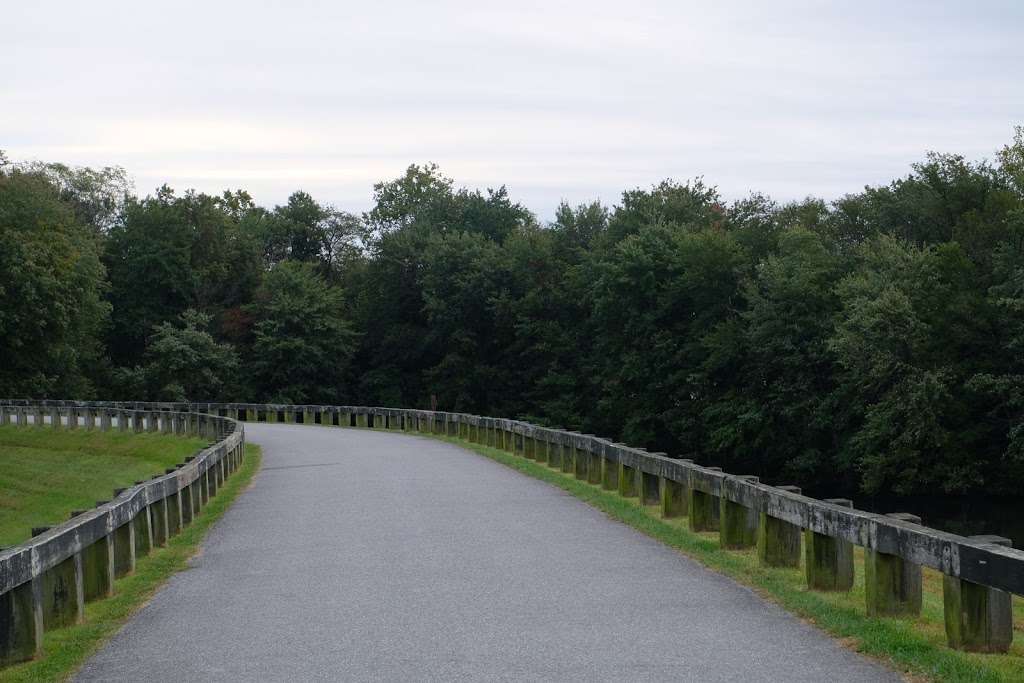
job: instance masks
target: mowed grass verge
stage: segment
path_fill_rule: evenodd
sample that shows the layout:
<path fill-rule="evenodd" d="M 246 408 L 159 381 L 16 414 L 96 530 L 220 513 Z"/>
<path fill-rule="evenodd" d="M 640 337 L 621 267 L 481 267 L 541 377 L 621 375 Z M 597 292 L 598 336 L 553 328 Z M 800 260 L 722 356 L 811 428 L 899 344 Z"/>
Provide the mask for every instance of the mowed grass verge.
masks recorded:
<path fill-rule="evenodd" d="M 68 520 L 70 511 L 93 508 L 97 501 L 112 499 L 114 489 L 131 486 L 135 481 L 148 479 L 175 465 L 204 447 L 207 442 L 200 439 L 153 433 L 109 432 L 9 426 L 0 427 L 0 548 L 16 545 L 30 539 L 32 527 L 56 525 Z"/>
<path fill-rule="evenodd" d="M 138 557 L 135 572 L 115 581 L 113 597 L 86 604 L 84 619 L 81 624 L 44 633 L 43 653 L 38 659 L 0 670 L 0 683 L 23 683 L 67 680 L 148 601 L 172 575 L 185 569 L 209 530 L 251 482 L 261 463 L 260 447 L 248 442 L 242 466 L 223 485 L 195 519 L 178 534 L 170 539 L 165 547 L 155 548 L 147 555 Z M 197 450 L 193 439 L 193 447 L 185 454 L 192 454 Z M 137 435 L 149 438 L 157 435 Z M 172 458 L 171 465 L 180 459 Z"/>
<path fill-rule="evenodd" d="M 1014 596 L 1014 643 L 1007 655 L 988 655 L 961 652 L 948 648 L 945 637 L 941 573 L 924 569 L 923 609 L 920 618 L 871 618 L 866 615 L 863 579 L 863 550 L 856 547 L 855 560 L 856 579 L 854 589 L 848 593 L 824 593 L 807 589 L 803 569 L 778 569 L 760 567 L 755 551 L 724 550 L 720 547 L 718 533 L 692 533 L 685 518 L 663 519 L 658 506 L 642 506 L 637 498 L 625 498 L 538 462 L 500 450 L 451 437 L 433 436 L 480 454 L 523 473 L 554 485 L 620 521 L 678 550 L 709 568 L 733 578 L 841 640 L 844 645 L 877 659 L 917 680 L 969 682 L 984 681 L 1024 681 L 1024 599 Z"/>

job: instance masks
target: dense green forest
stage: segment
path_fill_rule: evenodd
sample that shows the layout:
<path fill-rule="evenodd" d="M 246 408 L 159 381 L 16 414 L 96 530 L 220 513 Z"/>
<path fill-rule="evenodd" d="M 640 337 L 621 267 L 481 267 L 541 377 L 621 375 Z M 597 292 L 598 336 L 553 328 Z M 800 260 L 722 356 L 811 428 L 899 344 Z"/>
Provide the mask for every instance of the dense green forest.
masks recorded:
<path fill-rule="evenodd" d="M 740 472 L 868 492 L 1020 492 L 1024 477 L 1024 128 L 989 162 L 931 153 L 903 178 L 828 202 L 813 198 L 782 205 L 759 193 L 730 203 L 701 178 L 625 191 L 617 205 L 560 206 L 553 223 L 543 224 L 503 189 L 462 190 L 435 166 L 410 166 L 404 176 L 374 186 L 374 208 L 362 216 L 337 210 L 300 191 L 273 209 L 257 206 L 244 190 L 216 196 L 162 187 L 150 196 L 136 196 L 124 171 L 0 159 L 0 396 L 23 397 L 270 401 L 426 407 L 512 417 L 594 433 Z"/>

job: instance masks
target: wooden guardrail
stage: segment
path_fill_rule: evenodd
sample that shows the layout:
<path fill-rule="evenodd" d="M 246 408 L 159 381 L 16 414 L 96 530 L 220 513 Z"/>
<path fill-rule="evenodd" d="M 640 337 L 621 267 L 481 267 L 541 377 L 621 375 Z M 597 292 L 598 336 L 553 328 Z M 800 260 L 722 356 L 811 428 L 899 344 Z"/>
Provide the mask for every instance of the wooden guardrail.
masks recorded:
<path fill-rule="evenodd" d="M 213 443 L 162 475 L 117 492 L 115 497 L 52 528 L 33 529 L 33 537 L 22 545 L 0 550 L 0 666 L 31 659 L 40 652 L 44 631 L 80 622 L 84 616 L 84 603 L 112 595 L 115 579 L 134 571 L 137 557 L 148 554 L 152 547 L 165 545 L 168 539 L 190 523 L 231 474 L 239 467 L 244 456 L 244 428 L 236 420 L 207 414 L 151 408 L 134 409 L 98 404 L 18 401 L 0 403 L 0 424 L 35 425 L 53 428 L 164 432 L 208 438 Z"/>
<path fill-rule="evenodd" d="M 694 531 L 718 531 L 724 548 L 755 548 L 764 566 L 798 567 L 802 556 L 809 589 L 827 591 L 849 591 L 854 582 L 853 545 L 865 549 L 866 611 L 872 615 L 919 614 L 921 607 L 921 567 L 930 567 L 943 573 L 947 639 L 952 648 L 981 652 L 1007 652 L 1013 635 L 1011 594 L 1024 595 L 1024 552 L 1011 548 L 1009 540 L 993 536 L 964 537 L 921 526 L 920 519 L 907 513 L 878 514 L 854 509 L 849 499 L 820 500 L 802 495 L 798 486 L 769 486 L 750 476 L 737 476 L 681 459 L 620 444 L 592 435 L 538 426 L 520 421 L 458 413 L 373 407 L 220 403 L 105 403 L 43 402 L 24 405 L 24 409 L 154 411 L 158 414 L 208 415 L 234 421 L 377 428 L 448 435 L 522 455 L 627 496 L 659 504 L 664 517 L 687 517 Z M 9 402 L 0 409 L 0 424 L 6 411 L 17 410 L 20 402 Z M 4 555 L 0 555 L 0 594 L 9 586 L 3 580 Z"/>

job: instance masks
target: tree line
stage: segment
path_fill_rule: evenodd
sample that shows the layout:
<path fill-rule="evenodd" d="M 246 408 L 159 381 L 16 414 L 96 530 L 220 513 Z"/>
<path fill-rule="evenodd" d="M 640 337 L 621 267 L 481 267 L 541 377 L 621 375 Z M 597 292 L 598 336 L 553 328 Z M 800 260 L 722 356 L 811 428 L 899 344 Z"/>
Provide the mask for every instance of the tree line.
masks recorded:
<path fill-rule="evenodd" d="M 0 395 L 15 397 L 254 401 L 423 407 L 517 418 L 596 434 L 779 481 L 873 493 L 1020 492 L 1024 476 L 1024 128 L 992 160 L 972 161 L 954 154 L 930 154 L 904 177 L 828 202 L 815 198 L 781 204 L 760 193 L 730 203 L 701 178 L 625 191 L 616 206 L 563 204 L 545 225 L 501 188 L 483 191 L 459 188 L 434 165 L 411 165 L 401 177 L 374 185 L 374 207 L 361 216 L 339 210 L 299 191 L 274 208 L 258 207 L 244 190 L 215 195 L 165 188 L 138 197 L 122 168 L 80 169 L 56 163 L 13 163 L 0 153 Z"/>

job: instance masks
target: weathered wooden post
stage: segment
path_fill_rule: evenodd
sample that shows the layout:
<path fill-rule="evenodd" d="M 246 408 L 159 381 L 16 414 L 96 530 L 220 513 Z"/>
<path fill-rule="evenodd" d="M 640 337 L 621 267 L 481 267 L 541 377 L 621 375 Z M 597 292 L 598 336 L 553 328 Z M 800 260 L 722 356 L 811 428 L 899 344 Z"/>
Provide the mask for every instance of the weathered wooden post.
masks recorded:
<path fill-rule="evenodd" d="M 757 537 L 758 558 L 761 565 L 771 567 L 787 567 L 794 568 L 799 567 L 801 544 L 801 527 L 769 515 L 765 512 L 761 512 L 759 518 L 759 525 Z M 797 494 L 801 494 L 801 488 L 788 485 L 775 487 L 779 490 Z"/>
<path fill-rule="evenodd" d="M 169 536 L 168 529 L 168 514 L 166 498 L 160 498 L 159 500 L 152 503 L 148 506 L 149 510 L 151 534 L 151 542 L 153 547 L 162 547 L 166 545 Z"/>
<path fill-rule="evenodd" d="M 135 517 L 117 527 L 112 534 L 114 563 L 114 578 L 120 578 L 134 571 L 136 562 L 135 539 L 134 529 L 136 520 Z"/>
<path fill-rule="evenodd" d="M 881 552 L 871 548 L 865 548 L 865 590 L 868 616 L 911 615 L 920 615 L 922 601 L 922 573 L 920 565 L 909 562 L 899 556 Z M 904 522 L 915 524 L 921 524 L 920 517 L 907 513 L 893 513 L 885 516 Z"/>
<path fill-rule="evenodd" d="M 720 504 L 717 496 L 700 489 L 691 477 L 689 512 L 689 522 L 691 530 L 697 532 L 707 531 L 712 532 L 719 530 Z M 721 472 L 721 468 L 708 466 L 705 470 Z"/>
<path fill-rule="evenodd" d="M 603 473 L 603 446 L 595 440 L 588 440 L 587 444 L 589 449 L 586 455 L 588 459 L 587 468 L 587 481 L 592 484 L 599 485 L 602 483 Z"/>
<path fill-rule="evenodd" d="M 854 580 L 853 544 L 849 541 L 806 529 L 804 533 L 805 561 L 805 573 L 808 587 L 814 590 L 827 591 L 848 591 L 852 589 Z M 848 499 L 833 498 L 824 500 L 824 502 L 847 508 L 853 508 L 853 502 Z"/>
<path fill-rule="evenodd" d="M 114 565 L 114 551 L 112 537 L 108 534 L 83 549 L 81 553 L 82 563 L 84 600 L 88 602 L 107 597 L 113 593 Z"/>
<path fill-rule="evenodd" d="M 601 488 L 608 491 L 618 491 L 619 485 L 619 464 L 617 458 L 608 457 L 610 451 L 617 448 L 619 444 L 606 444 L 604 448 L 606 452 L 602 460 L 601 471 Z"/>
<path fill-rule="evenodd" d="M 720 520 L 719 524 L 720 542 L 721 547 L 729 549 L 744 549 L 754 547 L 757 543 L 757 534 L 759 518 L 758 512 L 754 509 L 728 499 L 724 492 L 720 497 Z M 759 477 L 751 475 L 741 475 L 730 478 L 737 480 L 753 483 L 758 483 Z M 728 480 L 723 480 L 723 487 L 728 485 Z"/>
<path fill-rule="evenodd" d="M 663 476 L 660 482 L 660 501 L 662 517 L 669 518 L 684 517 L 688 515 L 689 492 L 688 483 L 674 480 Z M 679 462 L 692 463 L 692 460 L 684 459 Z"/>
<path fill-rule="evenodd" d="M 629 498 L 639 496 L 639 485 L 636 468 L 625 464 L 620 461 L 618 468 L 618 491 L 621 496 Z"/>
<path fill-rule="evenodd" d="M 6 666 L 31 659 L 41 653 L 43 636 L 42 599 L 42 582 L 38 578 L 23 583 L 0 595 L 0 667 Z"/>
<path fill-rule="evenodd" d="M 948 643 L 951 648 L 965 651 L 991 653 L 1004 653 L 1008 651 L 1013 637 L 1013 615 L 1011 595 L 1004 591 L 951 576 L 945 574 L 943 584 L 945 627 Z M 1011 539 L 990 535 L 971 536 L 973 540 L 998 546 L 1012 547 Z"/>

